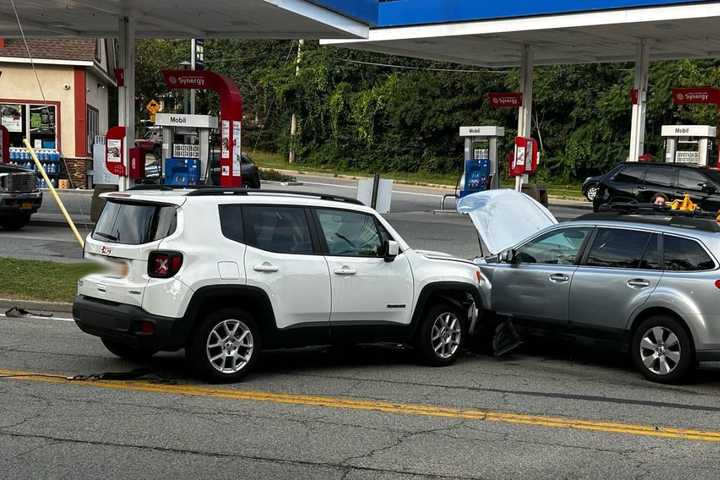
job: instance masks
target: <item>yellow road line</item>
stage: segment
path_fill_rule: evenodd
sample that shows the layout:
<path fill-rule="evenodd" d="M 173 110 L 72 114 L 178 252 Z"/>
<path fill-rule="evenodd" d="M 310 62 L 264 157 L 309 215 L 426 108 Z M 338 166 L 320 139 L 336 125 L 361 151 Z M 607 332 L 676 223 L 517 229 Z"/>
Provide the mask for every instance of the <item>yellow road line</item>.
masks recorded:
<path fill-rule="evenodd" d="M 352 410 L 369 411 L 406 415 L 474 420 L 520 425 L 527 425 L 551 428 L 558 428 L 674 439 L 713 442 L 720 442 L 720 431 L 706 431 L 658 426 L 543 416 L 474 409 L 467 409 L 429 405 L 390 402 L 323 396 L 301 395 L 193 385 L 179 385 L 161 384 L 144 381 L 71 381 L 59 376 L 49 375 L 44 377 L 37 373 L 0 369 L 0 377 L 11 376 L 15 379 L 48 383 L 162 394 L 169 394 L 282 404 Z"/>

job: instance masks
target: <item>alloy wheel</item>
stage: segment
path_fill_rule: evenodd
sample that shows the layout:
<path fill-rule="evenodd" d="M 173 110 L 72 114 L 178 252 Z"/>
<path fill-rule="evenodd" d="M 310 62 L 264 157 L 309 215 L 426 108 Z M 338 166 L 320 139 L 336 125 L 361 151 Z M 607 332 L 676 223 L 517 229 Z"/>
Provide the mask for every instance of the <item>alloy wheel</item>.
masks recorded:
<path fill-rule="evenodd" d="M 680 342 L 676 334 L 669 329 L 663 326 L 656 326 L 647 330 L 643 335 L 640 342 L 640 358 L 647 369 L 651 372 L 657 375 L 666 375 L 674 371 L 680 362 L 681 356 L 681 349 Z"/>
<path fill-rule="evenodd" d="M 599 186 L 595 185 L 591 186 L 590 186 L 586 192 L 586 196 L 588 200 L 592 202 L 595 198 L 597 195 L 599 191 Z"/>
<path fill-rule="evenodd" d="M 242 321 L 235 319 L 228 319 L 220 322 L 212 328 L 208 336 L 206 344 L 206 352 L 208 360 L 214 369 L 223 374 L 234 374 L 243 369 L 251 360 L 254 349 L 254 339 L 249 327 Z"/>
<path fill-rule="evenodd" d="M 434 351 L 437 356 L 443 359 L 447 359 L 453 356 L 460 346 L 462 333 L 461 323 L 458 317 L 454 313 L 446 312 L 440 315 L 434 320 L 431 332 L 431 344 Z"/>

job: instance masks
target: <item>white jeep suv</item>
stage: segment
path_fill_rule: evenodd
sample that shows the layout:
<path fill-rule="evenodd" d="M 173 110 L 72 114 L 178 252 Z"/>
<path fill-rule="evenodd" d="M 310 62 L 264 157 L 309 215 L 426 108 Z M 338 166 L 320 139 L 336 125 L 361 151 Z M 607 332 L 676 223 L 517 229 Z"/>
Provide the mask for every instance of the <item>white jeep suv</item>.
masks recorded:
<path fill-rule="evenodd" d="M 190 365 L 197 374 L 210 380 L 236 380 L 252 369 L 262 349 L 338 343 L 390 341 L 414 345 L 426 363 L 445 366 L 457 359 L 468 336 L 474 331 L 478 310 L 489 307 L 490 285 L 476 264 L 438 253 L 412 250 L 382 216 L 352 199 L 325 195 L 213 188 L 189 190 L 173 190 L 156 187 L 103 195 L 107 202 L 93 233 L 88 236 L 84 256 L 110 265 L 106 272 L 81 278 L 72 315 L 81 330 L 100 337 L 110 352 L 125 358 L 141 359 L 162 350 L 170 351 L 185 348 Z"/>

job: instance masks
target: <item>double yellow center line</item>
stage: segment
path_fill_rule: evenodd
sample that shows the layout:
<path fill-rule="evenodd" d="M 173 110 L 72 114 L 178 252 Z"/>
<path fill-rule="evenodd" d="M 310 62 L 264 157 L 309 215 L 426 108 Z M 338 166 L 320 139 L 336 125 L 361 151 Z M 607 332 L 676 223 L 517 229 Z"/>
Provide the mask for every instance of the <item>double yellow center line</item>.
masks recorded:
<path fill-rule="evenodd" d="M 360 411 L 373 411 L 393 414 L 483 421 L 509 424 L 612 433 L 683 440 L 711 442 L 720 442 L 720 431 L 707 431 L 647 425 L 577 419 L 570 418 L 512 413 L 478 409 L 467 409 L 407 403 L 400 403 L 326 396 L 301 395 L 193 385 L 183 385 L 161 384 L 144 381 L 72 381 L 57 375 L 41 376 L 44 374 L 0 369 L 0 377 L 11 377 L 18 380 L 149 393 L 178 395 L 224 399 L 240 401 L 267 402 L 277 404 L 294 405 Z"/>

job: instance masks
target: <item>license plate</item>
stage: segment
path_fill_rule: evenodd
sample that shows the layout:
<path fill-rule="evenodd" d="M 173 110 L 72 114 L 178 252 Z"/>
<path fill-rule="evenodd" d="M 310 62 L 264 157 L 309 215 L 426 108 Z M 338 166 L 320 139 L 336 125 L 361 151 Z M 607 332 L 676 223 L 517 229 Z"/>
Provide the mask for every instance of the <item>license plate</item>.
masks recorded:
<path fill-rule="evenodd" d="M 33 204 L 29 202 L 24 202 L 20 204 L 20 209 L 23 210 L 29 210 L 33 208 Z"/>

